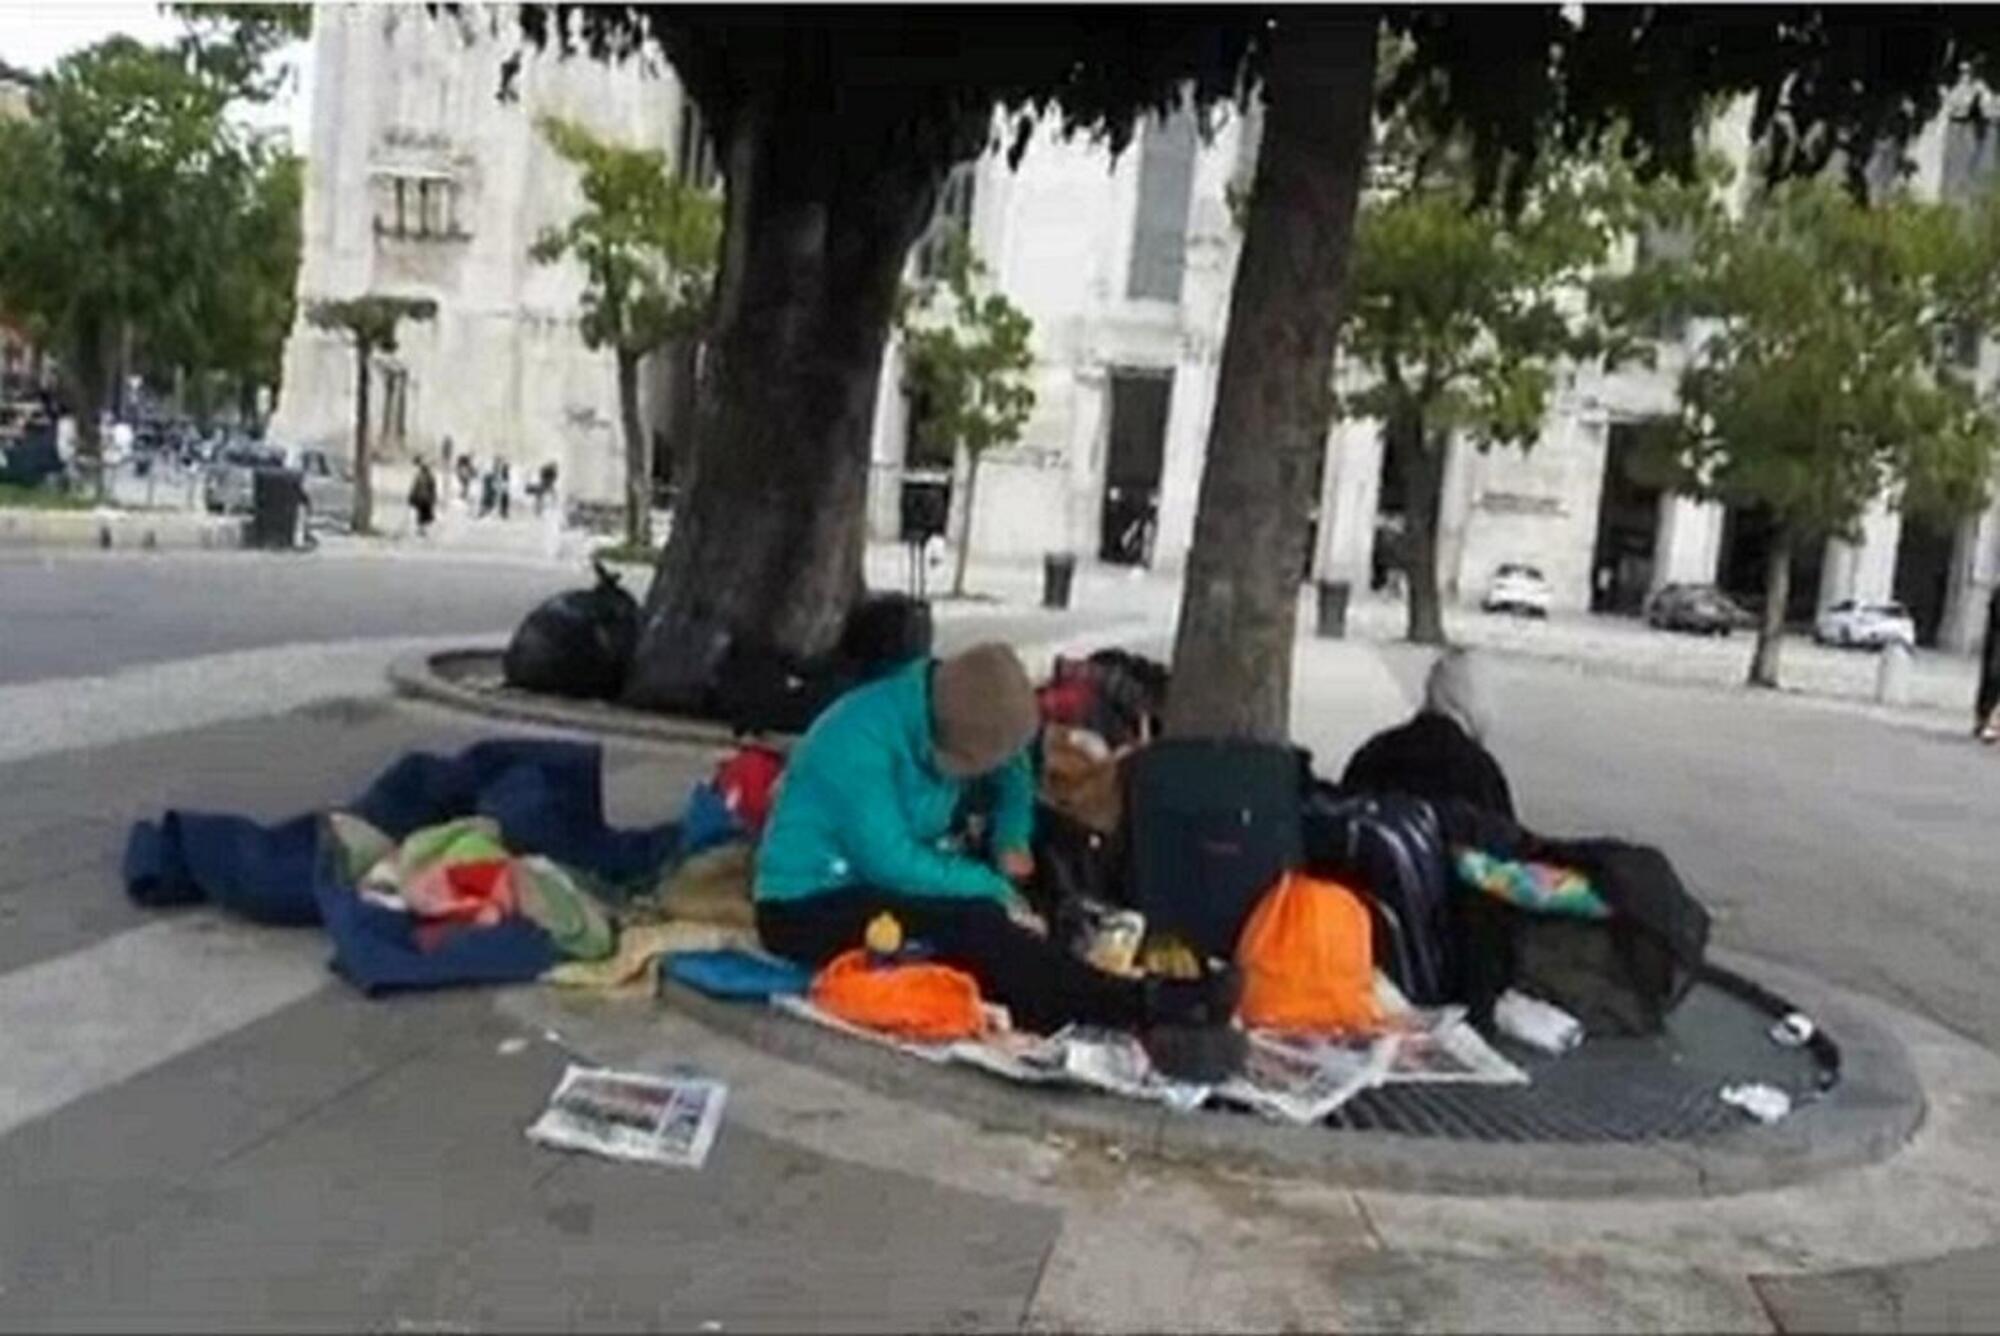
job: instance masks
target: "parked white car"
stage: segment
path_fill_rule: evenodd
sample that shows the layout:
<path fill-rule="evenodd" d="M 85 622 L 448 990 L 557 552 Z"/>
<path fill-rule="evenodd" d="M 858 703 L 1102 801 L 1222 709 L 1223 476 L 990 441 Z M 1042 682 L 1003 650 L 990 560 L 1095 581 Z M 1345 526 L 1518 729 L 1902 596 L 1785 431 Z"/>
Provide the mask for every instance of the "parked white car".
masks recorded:
<path fill-rule="evenodd" d="M 1482 601 L 1482 608 L 1490 613 L 1504 611 L 1540 618 L 1548 617 L 1551 605 L 1551 593 L 1545 577 L 1536 567 L 1519 563 L 1504 563 L 1496 569 Z"/>
<path fill-rule="evenodd" d="M 1913 620 L 1905 608 L 1896 603 L 1867 603 L 1854 600 L 1845 600 L 1832 605 L 1820 614 L 1814 628 L 1815 639 L 1822 644 L 1876 648 L 1892 643 L 1915 646 L 1916 634 Z"/>

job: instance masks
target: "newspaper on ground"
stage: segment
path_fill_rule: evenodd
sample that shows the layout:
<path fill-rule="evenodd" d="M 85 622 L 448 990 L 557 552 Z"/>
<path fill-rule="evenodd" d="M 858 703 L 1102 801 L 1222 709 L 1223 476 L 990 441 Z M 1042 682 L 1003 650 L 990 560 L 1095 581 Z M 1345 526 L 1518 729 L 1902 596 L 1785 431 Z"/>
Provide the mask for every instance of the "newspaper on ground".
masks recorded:
<path fill-rule="evenodd" d="M 1347 1037 L 1292 1036 L 1262 1031 L 1251 1031 L 1244 1071 L 1216 1089 L 1216 1095 L 1270 1118 L 1297 1124 L 1314 1124 L 1322 1122 L 1360 1092 L 1380 1084 L 1393 1061 L 1400 1036 L 1393 1034 L 1364 1034 Z"/>
<path fill-rule="evenodd" d="M 1386 1083 L 1528 1084 L 1531 1078 L 1525 1071 L 1496 1051 L 1466 1019 L 1463 1006 L 1447 1006 L 1439 1008 L 1417 1008 L 1389 1020 L 1387 1032 L 1396 1038 L 1392 1060 L 1381 1082 Z"/>
<path fill-rule="evenodd" d="M 1075 1083 L 1124 1097 L 1165 1104 L 1181 1112 L 1200 1107 L 1211 1094 L 1210 1086 L 1173 1082 L 1159 1075 L 1138 1039 L 1126 1032 L 1098 1027 L 1072 1025 L 1057 1033 L 1053 1040 L 1062 1046 L 1064 1072 Z"/>
<path fill-rule="evenodd" d="M 726 1084 L 712 1079 L 686 1076 L 663 1077 L 573 1065 L 569 1065 L 546 1109 L 525 1134 L 531 1141 L 545 1146 L 587 1152 L 614 1159 L 699 1169 L 704 1163 L 716 1137 L 727 1096 Z"/>

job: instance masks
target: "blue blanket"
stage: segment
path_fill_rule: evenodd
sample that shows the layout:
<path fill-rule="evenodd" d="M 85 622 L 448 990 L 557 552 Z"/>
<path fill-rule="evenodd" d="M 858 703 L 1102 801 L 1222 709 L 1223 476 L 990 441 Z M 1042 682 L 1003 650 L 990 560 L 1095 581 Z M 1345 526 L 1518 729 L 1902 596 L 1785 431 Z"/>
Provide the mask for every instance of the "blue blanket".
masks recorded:
<path fill-rule="evenodd" d="M 170 811 L 157 823 L 137 822 L 128 840 L 123 870 L 128 894 L 139 904 L 157 907 L 210 903 L 254 922 L 273 925 L 323 924 L 334 944 L 333 969 L 365 992 L 532 980 L 556 963 L 559 955 L 546 932 L 525 918 L 456 933 L 428 953 L 417 948 L 410 916 L 364 902 L 340 865 L 320 814 L 301 815 L 268 827 L 240 816 Z M 528 739 L 503 739 L 475 744 L 454 758 L 410 752 L 388 767 L 358 798 L 344 807 L 399 841 L 416 829 L 463 816 L 484 815 L 497 821 L 510 851 L 541 854 L 612 883 L 657 872 L 673 853 L 678 835 L 675 824 L 629 831 L 609 828 L 603 818 L 600 750 L 596 745 Z"/>

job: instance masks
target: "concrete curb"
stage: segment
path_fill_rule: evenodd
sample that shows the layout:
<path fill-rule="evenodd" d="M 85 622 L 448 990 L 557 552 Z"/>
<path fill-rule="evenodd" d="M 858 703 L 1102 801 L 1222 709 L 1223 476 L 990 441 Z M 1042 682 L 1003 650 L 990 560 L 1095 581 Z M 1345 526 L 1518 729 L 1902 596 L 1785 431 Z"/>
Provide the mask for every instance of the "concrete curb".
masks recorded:
<path fill-rule="evenodd" d="M 1887 1159 L 1909 1141 L 1926 1114 L 1923 1094 L 1902 1048 L 1866 1013 L 1871 1006 L 1791 971 L 1718 952 L 1718 963 L 1759 978 L 1778 973 L 1792 1000 L 1815 1016 L 1843 1046 L 1842 1082 L 1828 1098 L 1799 1110 L 1774 1128 L 1750 1127 L 1723 1137 L 1680 1143 L 1485 1143 L 1386 1133 L 1283 1126 L 1246 1115 L 1201 1112 L 1186 1114 L 1077 1090 L 1024 1088 L 964 1067 L 933 1065 L 868 1042 L 810 1026 L 768 1009 L 718 1002 L 670 982 L 661 994 L 675 1010 L 722 1035 L 787 1060 L 820 1069 L 887 1097 L 920 1102 L 985 1128 L 1038 1138 L 1055 1135 L 1117 1145 L 1164 1160 L 1326 1180 L 1345 1187 L 1451 1196 L 1513 1196 L 1548 1199 L 1699 1199 L 1773 1189 Z"/>
<path fill-rule="evenodd" d="M 242 548 L 249 522 L 242 518 L 198 516 L 175 512 L 97 510 L 51 511 L 0 508 L 0 548 L 83 548 L 137 550 L 213 550 Z"/>
<path fill-rule="evenodd" d="M 736 744 L 734 732 L 725 726 L 666 715 L 652 715 L 589 701 L 560 701 L 500 687 L 470 687 L 452 677 L 454 668 L 461 672 L 475 665 L 497 664 L 499 649 L 482 647 L 406 655 L 393 662 L 387 674 L 392 688 L 403 696 L 494 719 L 554 727 L 660 743 L 726 748 Z"/>

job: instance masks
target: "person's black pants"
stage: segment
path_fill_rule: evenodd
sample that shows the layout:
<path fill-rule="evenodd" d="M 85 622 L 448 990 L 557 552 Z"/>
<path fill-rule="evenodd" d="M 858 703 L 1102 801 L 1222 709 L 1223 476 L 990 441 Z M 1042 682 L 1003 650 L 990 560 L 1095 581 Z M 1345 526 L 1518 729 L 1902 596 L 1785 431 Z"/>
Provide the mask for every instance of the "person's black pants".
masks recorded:
<path fill-rule="evenodd" d="M 850 888 L 789 900 L 757 902 L 757 928 L 766 949 L 816 970 L 841 953 L 863 945 L 866 924 L 879 913 L 892 913 L 902 925 L 906 940 L 928 944 L 935 959 L 973 976 L 987 1000 L 1006 1006 L 1018 1028 L 1046 1035 L 1074 1022 L 1137 1030 L 1145 1018 L 1142 984 L 1100 971 L 1011 919 L 999 903 L 986 899 L 899 896 L 862 888 Z"/>

